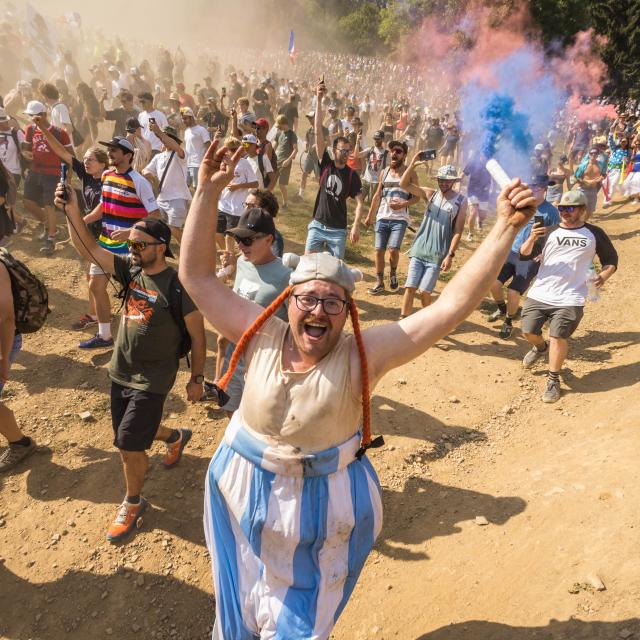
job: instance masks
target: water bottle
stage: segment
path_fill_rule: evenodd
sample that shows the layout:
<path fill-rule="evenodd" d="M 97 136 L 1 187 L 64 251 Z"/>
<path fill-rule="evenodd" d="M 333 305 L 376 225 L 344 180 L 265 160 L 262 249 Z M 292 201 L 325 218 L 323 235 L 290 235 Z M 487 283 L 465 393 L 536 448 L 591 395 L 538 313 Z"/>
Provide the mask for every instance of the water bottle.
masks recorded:
<path fill-rule="evenodd" d="M 586 282 L 587 286 L 587 300 L 590 302 L 597 302 L 600 298 L 600 294 L 599 290 L 595 285 L 595 281 L 598 277 L 594 267 L 593 262 L 589 268 Z"/>

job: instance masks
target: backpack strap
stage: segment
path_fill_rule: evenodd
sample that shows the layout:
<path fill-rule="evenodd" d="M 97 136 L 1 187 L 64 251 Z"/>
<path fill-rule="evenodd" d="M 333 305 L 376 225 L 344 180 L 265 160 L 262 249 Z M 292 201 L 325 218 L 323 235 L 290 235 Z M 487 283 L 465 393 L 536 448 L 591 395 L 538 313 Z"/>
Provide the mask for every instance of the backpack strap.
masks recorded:
<path fill-rule="evenodd" d="M 177 152 L 173 151 L 172 151 L 169 157 L 169 159 L 160 179 L 159 187 L 158 190 L 158 194 L 160 194 L 168 172 L 170 166 L 173 159 Z"/>

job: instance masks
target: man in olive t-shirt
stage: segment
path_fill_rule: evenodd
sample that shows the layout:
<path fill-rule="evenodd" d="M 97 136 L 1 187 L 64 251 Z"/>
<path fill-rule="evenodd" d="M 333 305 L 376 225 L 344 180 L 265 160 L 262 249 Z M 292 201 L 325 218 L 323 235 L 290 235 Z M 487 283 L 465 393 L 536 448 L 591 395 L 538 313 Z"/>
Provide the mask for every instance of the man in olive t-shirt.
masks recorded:
<path fill-rule="evenodd" d="M 177 375 L 183 334 L 178 322 L 182 322 L 191 339 L 191 378 L 187 386 L 187 398 L 194 403 L 202 397 L 206 348 L 203 318 L 179 283 L 175 270 L 167 264 L 166 257 L 173 257 L 170 249 L 171 231 L 164 222 L 150 217 L 140 220 L 131 228 L 128 239 L 129 256 L 118 256 L 100 247 L 83 222 L 74 190 L 66 188 L 66 201 L 62 199 L 63 187 L 58 185 L 55 204 L 65 209 L 70 235 L 75 248 L 86 259 L 97 264 L 107 273 L 112 273 L 125 289 L 124 308 L 109 370 L 111 381 L 111 411 L 115 445 L 119 450 L 122 459 L 126 486 L 126 495 L 107 533 L 107 539 L 112 542 L 121 540 L 136 527 L 137 520 L 148 505 L 141 492 L 148 467 L 147 451 L 155 440 L 162 440 L 167 447 L 162 464 L 168 469 L 178 464 L 192 432 L 187 429 L 171 429 L 161 425 L 164 403 Z"/>

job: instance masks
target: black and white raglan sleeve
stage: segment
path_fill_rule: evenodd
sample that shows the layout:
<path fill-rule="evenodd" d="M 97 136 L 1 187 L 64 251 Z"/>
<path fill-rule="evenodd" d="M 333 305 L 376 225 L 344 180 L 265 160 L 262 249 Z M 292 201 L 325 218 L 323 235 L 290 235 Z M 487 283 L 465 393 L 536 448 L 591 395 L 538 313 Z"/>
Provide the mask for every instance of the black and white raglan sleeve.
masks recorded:
<path fill-rule="evenodd" d="M 596 240 L 596 248 L 595 250 L 602 267 L 611 266 L 618 267 L 618 255 L 610 239 L 604 230 L 601 228 L 587 223 L 585 226 L 592 232 Z"/>

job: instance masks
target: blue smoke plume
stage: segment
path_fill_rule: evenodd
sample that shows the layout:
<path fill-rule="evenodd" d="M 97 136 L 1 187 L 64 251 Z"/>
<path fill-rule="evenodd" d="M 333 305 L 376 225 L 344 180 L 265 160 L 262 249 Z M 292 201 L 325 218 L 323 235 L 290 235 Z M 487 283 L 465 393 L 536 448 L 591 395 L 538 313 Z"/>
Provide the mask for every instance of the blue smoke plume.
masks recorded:
<path fill-rule="evenodd" d="M 534 144 L 544 141 L 566 99 L 566 92 L 558 87 L 540 49 L 530 45 L 525 45 L 493 65 L 479 69 L 478 73 L 481 77 L 472 78 L 461 90 L 461 118 L 465 134 L 464 143 L 466 151 L 483 154 L 487 158 L 495 157 L 510 176 L 519 176 L 526 180 L 531 176 L 531 152 Z"/>

